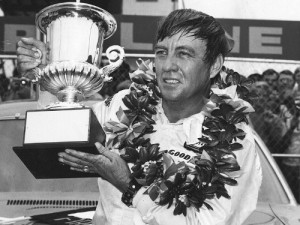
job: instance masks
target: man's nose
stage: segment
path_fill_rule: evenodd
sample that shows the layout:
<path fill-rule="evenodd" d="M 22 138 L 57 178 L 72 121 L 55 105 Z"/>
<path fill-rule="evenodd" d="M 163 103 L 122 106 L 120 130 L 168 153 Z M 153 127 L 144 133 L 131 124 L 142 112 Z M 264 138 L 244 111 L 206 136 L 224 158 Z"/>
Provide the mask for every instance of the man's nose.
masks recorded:
<path fill-rule="evenodd" d="M 166 71 L 177 71 L 178 69 L 178 63 L 176 57 L 171 55 L 168 55 L 165 60 L 163 65 L 163 69 Z"/>

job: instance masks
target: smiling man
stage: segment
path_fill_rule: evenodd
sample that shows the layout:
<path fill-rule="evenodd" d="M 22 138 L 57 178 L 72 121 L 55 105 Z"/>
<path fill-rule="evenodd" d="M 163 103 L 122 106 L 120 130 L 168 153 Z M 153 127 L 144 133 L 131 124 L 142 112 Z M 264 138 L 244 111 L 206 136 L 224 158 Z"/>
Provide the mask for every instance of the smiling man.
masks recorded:
<path fill-rule="evenodd" d="M 210 87 L 211 78 L 215 77 L 221 70 L 226 55 L 231 49 L 223 28 L 213 17 L 194 10 L 185 9 L 172 11 L 160 25 L 157 34 L 155 49 L 155 69 L 158 86 L 162 96 L 155 108 L 156 113 L 152 116 L 154 131 L 144 135 L 153 143 L 158 143 L 161 151 L 169 153 L 175 162 L 186 160 L 186 164 L 196 153 L 187 149 L 184 144 L 197 144 L 202 134 L 202 124 L 208 112 L 205 109 L 209 101 Z M 99 190 L 99 201 L 94 218 L 94 224 L 126 224 L 145 225 L 191 224 L 212 225 L 216 224 L 241 225 L 256 207 L 258 192 L 261 182 L 261 171 L 259 159 L 255 149 L 254 141 L 251 129 L 242 122 L 241 126 L 246 133 L 245 137 L 242 142 L 243 150 L 236 153 L 237 160 L 243 172 L 236 179 L 239 185 L 235 186 L 226 185 L 226 189 L 231 198 L 213 198 L 206 201 L 213 207 L 213 211 L 203 205 L 199 211 L 193 207 L 187 208 L 186 214 L 175 215 L 174 211 L 175 203 L 168 206 L 155 204 L 145 192 L 148 187 L 143 187 L 139 189 L 139 185 L 134 184 L 129 167 L 119 154 L 118 147 L 103 146 L 98 143 L 95 144 L 99 151 L 99 156 L 75 151 L 69 149 L 59 154 L 59 160 L 75 170 L 86 172 L 96 172 L 101 176 L 98 180 Z M 110 121 L 116 123 L 120 122 L 120 109 L 126 110 L 124 99 L 131 90 L 123 90 L 116 94 L 108 104 L 103 102 L 97 103 L 93 108 L 100 123 L 104 126 Z M 32 60 L 32 69 L 36 66 L 33 46 L 39 48 L 40 42 L 35 40 L 30 43 L 20 43 L 18 63 L 21 72 L 29 70 L 28 61 Z M 107 143 L 113 137 L 113 133 L 107 132 Z M 26 69 L 22 66 L 23 62 L 27 65 Z"/>
<path fill-rule="evenodd" d="M 163 98 L 163 105 L 167 116 L 171 122 L 177 122 L 179 119 L 187 117 L 195 113 L 199 112 L 205 103 L 205 96 L 207 96 L 209 92 L 210 82 L 210 67 L 203 62 L 206 46 L 205 42 L 192 36 L 186 37 L 181 32 L 169 38 L 169 36 L 163 40 L 158 42 L 155 48 L 155 64 L 157 73 L 157 79 Z M 214 76 L 220 69 L 222 59 L 219 59 L 216 71 L 212 71 L 212 76 Z M 205 76 L 199 76 L 199 74 L 205 74 Z M 174 112 L 178 112 L 175 115 Z"/>

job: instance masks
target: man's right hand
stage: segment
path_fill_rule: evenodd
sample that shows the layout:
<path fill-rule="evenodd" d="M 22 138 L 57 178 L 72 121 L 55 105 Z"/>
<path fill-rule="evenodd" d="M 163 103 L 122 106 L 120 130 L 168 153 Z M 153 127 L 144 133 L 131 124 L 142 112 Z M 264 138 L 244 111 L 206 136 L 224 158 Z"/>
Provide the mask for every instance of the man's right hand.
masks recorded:
<path fill-rule="evenodd" d="M 17 67 L 18 71 L 21 76 L 26 77 L 30 79 L 35 79 L 34 73 L 31 71 L 35 68 L 39 66 L 44 66 L 46 63 L 47 49 L 46 44 L 33 38 L 20 38 L 22 39 L 18 42 L 17 55 Z"/>

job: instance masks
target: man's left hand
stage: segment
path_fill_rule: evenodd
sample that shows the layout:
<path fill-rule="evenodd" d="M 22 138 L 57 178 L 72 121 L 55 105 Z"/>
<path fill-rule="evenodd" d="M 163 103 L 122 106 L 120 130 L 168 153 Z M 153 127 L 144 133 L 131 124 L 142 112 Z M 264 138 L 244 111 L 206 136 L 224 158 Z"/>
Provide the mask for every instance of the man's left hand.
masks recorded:
<path fill-rule="evenodd" d="M 58 154 L 59 158 L 58 160 L 62 163 L 70 166 L 70 169 L 82 172 L 98 173 L 100 176 L 108 181 L 116 187 L 122 192 L 126 191 L 130 180 L 129 175 L 130 177 L 130 172 L 128 167 L 125 161 L 117 154 L 108 150 L 104 146 L 97 142 L 95 145 L 98 149 L 99 155 L 90 154 L 70 149 L 66 149 L 65 152 L 61 152 Z"/>

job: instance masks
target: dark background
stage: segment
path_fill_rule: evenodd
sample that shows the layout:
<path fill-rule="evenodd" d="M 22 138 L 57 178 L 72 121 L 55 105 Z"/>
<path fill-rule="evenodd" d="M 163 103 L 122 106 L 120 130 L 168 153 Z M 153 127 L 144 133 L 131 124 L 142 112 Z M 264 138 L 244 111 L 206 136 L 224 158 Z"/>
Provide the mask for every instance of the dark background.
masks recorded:
<path fill-rule="evenodd" d="M 73 0 L 66 1 L 50 0 L 0 0 L 0 5 L 4 12 L 5 12 L 5 16 L 33 16 L 42 9 L 50 5 L 66 2 L 77 2 Z M 112 14 L 121 14 L 122 6 L 122 0 L 81 0 L 82 3 L 86 3 L 95 5 L 108 11 Z"/>

